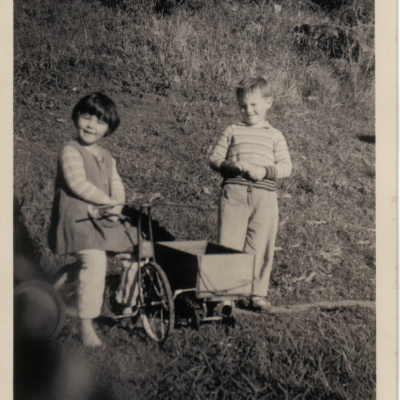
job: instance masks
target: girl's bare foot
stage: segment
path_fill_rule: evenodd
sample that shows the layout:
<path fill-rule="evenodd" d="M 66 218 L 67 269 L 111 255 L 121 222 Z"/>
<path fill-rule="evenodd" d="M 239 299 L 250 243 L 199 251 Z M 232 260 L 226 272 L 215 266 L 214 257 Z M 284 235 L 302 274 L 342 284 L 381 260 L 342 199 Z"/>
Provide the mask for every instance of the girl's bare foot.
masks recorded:
<path fill-rule="evenodd" d="M 90 319 L 81 319 L 80 322 L 79 327 L 79 331 L 82 342 L 86 347 L 91 347 L 93 348 L 102 346 L 102 342 L 96 333 L 94 328 L 92 324 L 92 320 Z"/>

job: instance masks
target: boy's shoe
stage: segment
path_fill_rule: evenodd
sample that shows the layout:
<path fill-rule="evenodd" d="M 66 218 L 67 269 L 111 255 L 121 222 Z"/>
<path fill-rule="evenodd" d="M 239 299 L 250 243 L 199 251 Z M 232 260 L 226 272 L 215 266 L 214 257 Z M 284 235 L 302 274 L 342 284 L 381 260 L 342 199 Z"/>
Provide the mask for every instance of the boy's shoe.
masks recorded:
<path fill-rule="evenodd" d="M 270 309 L 271 307 L 271 303 L 265 300 L 265 298 L 258 296 L 253 296 L 252 299 L 252 303 L 254 307 L 265 311 Z"/>

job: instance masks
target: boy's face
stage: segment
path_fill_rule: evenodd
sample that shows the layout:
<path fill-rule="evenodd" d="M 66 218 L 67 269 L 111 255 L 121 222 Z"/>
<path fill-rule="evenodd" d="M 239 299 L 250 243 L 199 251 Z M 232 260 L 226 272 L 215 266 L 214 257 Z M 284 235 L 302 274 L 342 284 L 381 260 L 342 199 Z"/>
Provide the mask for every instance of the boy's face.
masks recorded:
<path fill-rule="evenodd" d="M 272 104 L 272 98 L 263 96 L 260 90 L 257 90 L 244 96 L 239 98 L 238 101 L 243 123 L 249 126 L 256 128 L 263 126 L 266 118 L 266 113 L 270 108 Z"/>
<path fill-rule="evenodd" d="M 97 142 L 104 137 L 108 130 L 108 124 L 103 121 L 99 120 L 95 115 L 85 114 L 81 114 L 78 119 L 77 123 L 78 135 L 82 142 L 88 146 L 94 145 Z"/>

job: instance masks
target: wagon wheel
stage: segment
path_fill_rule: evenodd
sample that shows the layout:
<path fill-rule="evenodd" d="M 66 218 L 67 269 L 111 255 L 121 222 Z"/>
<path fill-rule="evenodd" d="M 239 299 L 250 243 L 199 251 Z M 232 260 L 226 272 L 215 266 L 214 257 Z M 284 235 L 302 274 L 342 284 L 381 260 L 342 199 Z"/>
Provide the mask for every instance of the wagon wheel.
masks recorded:
<path fill-rule="evenodd" d="M 112 316 L 117 315 L 121 313 L 121 305 L 116 301 L 115 296 L 116 291 L 119 285 L 120 275 L 108 275 L 106 278 L 106 284 L 105 284 L 103 308 L 102 313 L 108 316 Z"/>
<path fill-rule="evenodd" d="M 140 314 L 144 328 L 149 337 L 158 342 L 163 342 L 173 330 L 175 320 L 174 305 L 173 298 L 169 282 L 164 272 L 159 265 L 152 263 L 147 263 L 141 269 L 139 286 Z"/>

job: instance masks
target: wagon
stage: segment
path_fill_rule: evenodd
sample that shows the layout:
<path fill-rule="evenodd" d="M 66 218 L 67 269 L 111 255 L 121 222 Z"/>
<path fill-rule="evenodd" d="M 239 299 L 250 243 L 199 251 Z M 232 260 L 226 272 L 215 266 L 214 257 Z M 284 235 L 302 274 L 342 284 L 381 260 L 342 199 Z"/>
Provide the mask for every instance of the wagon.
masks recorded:
<path fill-rule="evenodd" d="M 155 259 L 165 273 L 172 291 L 176 307 L 180 312 L 179 316 L 183 315 L 195 328 L 202 322 L 217 320 L 222 320 L 229 324 L 234 324 L 234 301 L 251 295 L 254 278 L 254 256 L 204 240 L 197 241 L 156 242 L 154 246 L 155 250 Z M 230 302 L 225 312 L 219 305 Z"/>
<path fill-rule="evenodd" d="M 137 274 L 138 290 L 137 306 L 131 316 L 113 311 L 113 296 L 116 283 L 107 285 L 105 293 L 105 303 L 113 313 L 112 318 L 120 320 L 135 319 L 138 313 L 144 328 L 149 337 L 158 342 L 164 341 L 173 330 L 176 324 L 187 324 L 197 328 L 200 323 L 210 321 L 222 321 L 231 325 L 235 324 L 234 301 L 251 296 L 254 282 L 254 255 L 226 247 L 206 240 L 190 241 L 163 241 L 155 242 L 153 238 L 151 212 L 153 204 L 125 204 L 129 207 L 139 207 L 137 246 L 135 250 L 140 263 Z M 142 223 L 144 214 L 147 214 L 149 237 L 147 241 L 143 241 Z M 55 287 L 61 291 L 68 279 L 60 273 Z M 157 203 L 167 205 L 176 205 L 172 203 Z"/>

